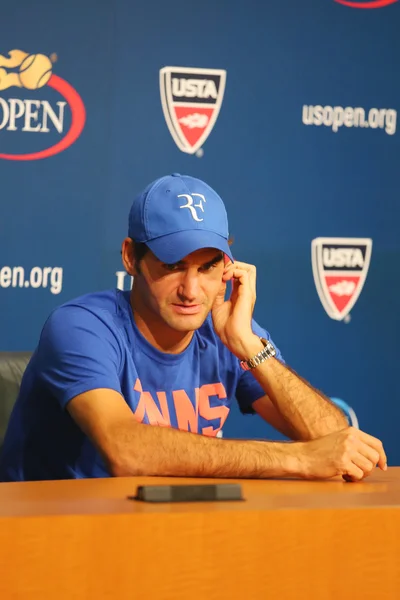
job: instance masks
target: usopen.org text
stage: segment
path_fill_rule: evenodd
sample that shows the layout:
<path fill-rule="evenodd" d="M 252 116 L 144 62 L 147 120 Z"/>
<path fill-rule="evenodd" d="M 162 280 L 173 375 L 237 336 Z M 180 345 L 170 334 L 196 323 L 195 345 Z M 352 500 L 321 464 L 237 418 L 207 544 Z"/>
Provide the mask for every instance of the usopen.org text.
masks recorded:
<path fill-rule="evenodd" d="M 25 273 L 24 267 L 20 266 L 11 267 L 9 266 L 2 266 L 0 269 L 0 288 L 48 288 L 51 293 L 57 295 L 62 291 L 63 275 L 63 267 L 33 267 L 29 272 Z"/>
<path fill-rule="evenodd" d="M 332 128 L 332 131 L 336 133 L 343 126 L 349 128 L 355 127 L 377 129 L 384 129 L 388 135 L 393 135 L 396 131 L 397 117 L 397 113 L 395 109 L 376 108 L 372 108 L 366 113 L 366 109 L 359 107 L 355 108 L 351 107 L 312 105 L 303 105 L 302 118 L 302 122 L 306 125 L 323 125 Z"/>

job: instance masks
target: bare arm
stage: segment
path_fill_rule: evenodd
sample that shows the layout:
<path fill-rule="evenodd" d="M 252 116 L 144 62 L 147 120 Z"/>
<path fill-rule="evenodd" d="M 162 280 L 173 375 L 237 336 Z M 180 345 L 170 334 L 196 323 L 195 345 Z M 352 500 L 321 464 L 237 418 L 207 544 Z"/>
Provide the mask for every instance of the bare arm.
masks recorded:
<path fill-rule="evenodd" d="M 290 438 L 296 440 L 311 440 L 344 428 L 348 426 L 347 420 L 344 414 L 321 392 L 312 387 L 306 380 L 296 374 L 293 370 L 273 358 L 262 363 L 251 372 L 266 392 L 266 396 L 253 403 L 253 408 L 268 422 Z M 262 343 L 256 339 L 250 346 L 248 356 L 252 356 L 262 349 Z"/>
<path fill-rule="evenodd" d="M 70 401 L 67 408 L 73 418 L 102 454 L 111 475 L 118 476 L 134 476 L 138 475 L 252 478 L 267 477 L 301 476 L 301 461 L 287 443 L 223 440 L 163 427 L 154 426 L 138 423 L 122 396 L 113 390 L 105 389 L 98 389 L 79 395 Z"/>
<path fill-rule="evenodd" d="M 254 409 L 260 408 L 263 415 L 268 414 L 279 425 L 279 429 L 294 439 L 305 440 L 312 440 L 347 427 L 347 421 L 341 411 L 324 396 L 293 371 L 274 358 L 270 358 L 251 371 L 272 403 L 275 411 L 269 406 L 266 396 L 255 404 Z M 263 349 L 262 341 L 253 333 L 251 325 L 256 296 L 256 267 L 240 262 L 225 265 L 220 292 L 213 303 L 212 316 L 215 331 L 227 348 L 241 360 L 253 357 Z M 226 284 L 230 279 L 232 283 L 232 291 L 229 299 L 225 300 Z"/>
<path fill-rule="evenodd" d="M 264 395 L 264 396 L 253 402 L 252 405 L 253 410 L 266 422 L 271 425 L 275 429 L 291 440 L 296 440 L 298 437 L 294 430 L 292 429 L 287 421 L 275 406 L 268 396 L 269 395 Z"/>
<path fill-rule="evenodd" d="M 353 479 L 361 479 L 370 473 L 377 463 L 382 468 L 386 468 L 386 457 L 380 441 L 358 430 L 348 428 L 309 442 L 290 443 L 224 440 L 172 429 L 138 423 L 122 396 L 113 390 L 97 389 L 80 395 L 71 400 L 67 406 L 69 412 L 86 435 L 90 438 L 104 458 L 110 474 L 114 476 L 135 476 L 139 475 L 170 476 L 253 478 L 291 477 L 312 478 L 328 478 L 344 474 Z"/>

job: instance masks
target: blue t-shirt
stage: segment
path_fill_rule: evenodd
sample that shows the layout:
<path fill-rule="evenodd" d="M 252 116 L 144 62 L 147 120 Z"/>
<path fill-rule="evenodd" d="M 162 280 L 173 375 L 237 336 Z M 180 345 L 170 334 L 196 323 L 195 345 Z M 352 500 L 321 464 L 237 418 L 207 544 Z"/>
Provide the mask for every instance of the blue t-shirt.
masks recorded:
<path fill-rule="evenodd" d="M 251 404 L 265 393 L 251 373 L 242 370 L 238 360 L 224 345 L 214 331 L 210 315 L 195 333 L 188 347 L 180 354 L 167 354 L 156 349 L 142 336 L 136 326 L 129 300 L 130 292 L 111 290 L 86 295 L 71 301 L 54 310 L 44 325 L 39 343 L 23 376 L 20 392 L 10 419 L 0 460 L 0 481 L 59 479 L 109 476 L 105 463 L 93 444 L 74 421 L 66 409 L 68 402 L 77 395 L 98 388 L 107 388 L 120 392 L 139 422 L 162 426 L 167 426 L 215 437 L 228 416 L 232 399 L 236 397 L 242 412 L 252 412 Z M 270 335 L 253 321 L 253 332 L 270 340 Z M 277 357 L 283 360 L 278 350 Z"/>

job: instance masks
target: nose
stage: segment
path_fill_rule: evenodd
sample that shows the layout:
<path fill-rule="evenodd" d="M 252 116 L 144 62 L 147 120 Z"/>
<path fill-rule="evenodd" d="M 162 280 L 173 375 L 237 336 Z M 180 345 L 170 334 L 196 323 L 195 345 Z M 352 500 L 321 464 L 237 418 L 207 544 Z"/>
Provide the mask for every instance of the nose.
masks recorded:
<path fill-rule="evenodd" d="M 178 290 L 178 294 L 181 300 L 188 302 L 193 302 L 198 299 L 199 287 L 199 275 L 196 268 L 193 270 L 189 268 L 182 275 L 182 279 Z"/>

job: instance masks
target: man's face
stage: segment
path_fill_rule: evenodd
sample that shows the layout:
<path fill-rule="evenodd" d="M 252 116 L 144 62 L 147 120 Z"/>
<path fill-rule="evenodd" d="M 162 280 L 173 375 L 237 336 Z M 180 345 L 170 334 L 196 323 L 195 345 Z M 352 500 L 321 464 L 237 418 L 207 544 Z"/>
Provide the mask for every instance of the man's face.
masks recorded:
<path fill-rule="evenodd" d="M 140 263 L 140 274 L 135 276 L 135 285 L 134 290 L 135 304 L 146 317 L 157 320 L 177 331 L 184 332 L 194 331 L 202 325 L 211 309 L 215 299 L 222 286 L 222 277 L 224 270 L 223 253 L 219 250 L 207 248 L 196 251 L 187 256 L 179 262 L 174 264 L 166 264 L 157 259 L 151 251 L 147 252 Z"/>

